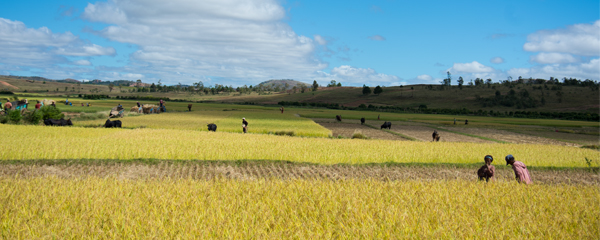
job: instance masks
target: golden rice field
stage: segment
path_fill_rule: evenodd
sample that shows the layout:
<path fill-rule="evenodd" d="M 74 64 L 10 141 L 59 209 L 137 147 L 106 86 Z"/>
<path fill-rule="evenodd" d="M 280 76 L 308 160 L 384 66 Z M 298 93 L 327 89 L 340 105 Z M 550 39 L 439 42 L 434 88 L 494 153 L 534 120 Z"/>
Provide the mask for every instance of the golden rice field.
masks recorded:
<path fill-rule="evenodd" d="M 144 127 L 160 129 L 180 129 L 202 131 L 208 131 L 206 125 L 209 123 L 215 123 L 218 127 L 217 132 L 242 132 L 242 118 L 246 118 L 249 123 L 248 132 L 255 133 L 266 134 L 270 132 L 285 131 L 293 131 L 296 136 L 317 137 L 327 137 L 331 135 L 331 131 L 308 119 L 295 116 L 291 113 L 281 114 L 272 110 L 265 110 L 255 109 L 251 111 L 241 111 L 203 110 L 188 112 L 178 112 L 158 114 L 152 114 L 134 117 L 119 119 L 123 122 L 123 126 L 133 128 L 140 127 Z M 74 124 L 78 126 L 99 126 L 104 124 L 107 119 L 98 119 L 100 120 L 79 121 Z"/>
<path fill-rule="evenodd" d="M 464 143 L 440 142 L 436 143 L 378 140 L 366 140 L 292 137 L 258 134 L 249 134 L 218 132 L 207 132 L 171 129 L 118 129 L 0 125 L 0 129 L 3 133 L 3 145 L 12 146 L 5 151 L 0 151 L 0 160 L 84 159 L 121 159 L 216 160 L 278 160 L 326 164 L 407 163 L 454 163 L 465 164 L 480 163 L 485 155 L 490 154 L 500 159 L 493 164 L 502 164 L 503 155 L 513 154 L 516 158 L 530 166 L 561 167 L 586 167 L 585 157 L 600 163 L 598 152 L 590 149 L 547 145 Z"/>
<path fill-rule="evenodd" d="M 600 190 L 596 186 L 540 185 L 523 186 L 513 182 L 489 184 L 466 181 L 397 181 L 355 180 L 333 181 L 311 180 L 268 180 L 246 181 L 220 179 L 209 181 L 183 180 L 138 181 L 91 177 L 78 179 L 40 178 L 28 179 L 0 178 L 0 239 L 80 239 L 84 238 L 119 239 L 273 239 L 291 238 L 304 239 L 395 239 L 399 238 L 488 239 L 590 239 L 598 237 L 600 222 L 598 215 Z"/>

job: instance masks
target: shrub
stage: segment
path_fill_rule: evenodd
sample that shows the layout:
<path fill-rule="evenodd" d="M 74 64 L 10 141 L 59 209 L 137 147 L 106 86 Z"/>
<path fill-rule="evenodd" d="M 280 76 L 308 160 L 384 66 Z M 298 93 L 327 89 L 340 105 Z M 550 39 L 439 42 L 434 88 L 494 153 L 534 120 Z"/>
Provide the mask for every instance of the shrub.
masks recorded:
<path fill-rule="evenodd" d="M 34 112 L 29 112 L 27 113 L 23 116 L 25 121 L 31 124 L 37 125 L 38 124 L 39 124 L 42 119 L 43 116 L 41 112 L 36 110 L 32 111 Z"/>
<path fill-rule="evenodd" d="M 12 122 L 13 123 L 17 123 L 23 118 L 19 110 L 12 110 L 8 112 L 8 120 Z"/>
<path fill-rule="evenodd" d="M 47 119 L 59 119 L 64 118 L 64 114 L 62 114 L 58 108 L 51 106 L 45 106 L 41 108 L 40 111 L 42 115 L 42 119 L 46 120 Z"/>
<path fill-rule="evenodd" d="M 289 136 L 293 136 L 295 135 L 293 131 L 279 131 L 275 132 L 275 135 L 279 135 L 281 136 L 285 135 Z"/>

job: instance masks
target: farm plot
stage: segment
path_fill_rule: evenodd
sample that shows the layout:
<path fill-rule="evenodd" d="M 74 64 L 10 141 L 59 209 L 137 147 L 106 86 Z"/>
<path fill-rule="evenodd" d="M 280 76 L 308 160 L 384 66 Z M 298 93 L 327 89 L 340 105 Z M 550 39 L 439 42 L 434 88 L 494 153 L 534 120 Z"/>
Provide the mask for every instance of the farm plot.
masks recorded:
<path fill-rule="evenodd" d="M 443 128 L 455 131 L 484 137 L 498 140 L 511 143 L 524 144 L 545 144 L 567 146 L 574 146 L 576 147 L 580 145 L 547 138 L 536 136 L 523 134 L 502 130 L 487 128 L 475 128 L 453 127 L 441 127 Z"/>
<path fill-rule="evenodd" d="M 364 125 L 360 125 L 360 121 L 355 120 L 351 121 L 345 121 L 342 123 L 333 122 L 328 119 L 312 119 L 320 125 L 332 131 L 332 136 L 335 137 L 341 136 L 347 138 L 352 138 L 353 134 L 357 132 L 361 133 L 368 137 L 372 139 L 397 140 L 408 140 L 393 134 L 378 130 L 374 129 Z M 352 122 L 358 122 L 356 123 L 350 123 Z"/>
<path fill-rule="evenodd" d="M 92 239 L 171 239 L 247 239 L 251 238 L 268 239 L 298 238 L 303 239 L 371 239 L 411 236 L 418 239 L 577 239 L 592 239 L 597 237 L 600 223 L 597 212 L 600 207 L 598 186 L 576 185 L 548 185 L 538 184 L 523 186 L 514 182 L 501 182 L 490 184 L 459 180 L 447 181 L 379 181 L 371 179 L 359 180 L 230 180 L 226 179 L 200 180 L 187 179 L 127 180 L 97 177 L 65 179 L 53 177 L 30 178 L 0 178 L 0 192 L 4 193 L 0 210 L 0 237 L 8 239 L 38 239 L 43 238 Z M 518 219 L 518 225 L 506 223 Z"/>
<path fill-rule="evenodd" d="M 241 162 L 224 161 L 206 162 L 192 161 L 188 162 L 172 161 L 165 160 L 155 164 L 137 163 L 94 162 L 80 163 L 64 163 L 0 164 L 0 178 L 33 178 L 42 177 L 79 178 L 95 177 L 104 178 L 111 177 L 119 179 L 145 180 L 152 179 L 195 179 L 199 180 L 222 179 L 220 178 L 242 180 L 273 179 L 289 180 L 294 179 L 349 180 L 354 179 L 374 179 L 384 181 L 398 181 L 417 180 L 421 181 L 442 180 L 458 180 L 477 181 L 476 170 L 480 166 L 476 165 L 459 167 L 454 166 L 384 165 L 322 165 L 280 162 L 245 161 Z M 535 184 L 567 184 L 600 185 L 600 176 L 586 169 L 553 170 L 530 168 L 530 173 Z M 498 165 L 493 182 L 514 182 L 514 173 L 510 167 Z"/>
<path fill-rule="evenodd" d="M 432 141 L 432 134 L 436 129 L 413 123 L 403 122 L 392 122 L 392 126 L 391 131 L 397 132 L 417 139 L 423 141 Z M 494 143 L 491 141 L 485 140 L 478 138 L 462 135 L 445 131 L 437 130 L 440 135 L 440 142 L 461 142 L 484 143 Z"/>

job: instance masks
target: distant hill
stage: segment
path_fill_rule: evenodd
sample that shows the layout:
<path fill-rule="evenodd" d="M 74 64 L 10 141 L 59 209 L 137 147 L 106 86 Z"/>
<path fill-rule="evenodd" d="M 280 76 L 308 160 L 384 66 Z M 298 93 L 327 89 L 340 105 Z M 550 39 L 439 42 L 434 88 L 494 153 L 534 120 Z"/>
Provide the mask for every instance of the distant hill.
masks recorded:
<path fill-rule="evenodd" d="M 301 83 L 308 86 L 311 85 L 303 82 L 297 81 L 290 79 L 282 79 L 280 80 L 270 80 L 259 83 L 257 86 L 262 86 L 269 87 L 273 89 L 277 88 L 283 91 L 283 90 L 287 90 L 291 89 L 295 86 L 300 87 Z"/>

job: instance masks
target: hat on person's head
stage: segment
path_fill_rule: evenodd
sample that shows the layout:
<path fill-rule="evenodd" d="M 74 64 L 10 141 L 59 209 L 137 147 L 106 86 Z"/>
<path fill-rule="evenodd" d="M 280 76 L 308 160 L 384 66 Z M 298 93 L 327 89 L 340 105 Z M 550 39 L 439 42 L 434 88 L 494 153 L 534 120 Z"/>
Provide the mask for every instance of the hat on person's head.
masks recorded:
<path fill-rule="evenodd" d="M 509 154 L 510 155 L 508 155 L 505 157 L 506 165 L 510 164 L 509 163 L 509 161 L 514 161 L 514 157 L 513 156 Z"/>
<path fill-rule="evenodd" d="M 245 118 L 241 118 L 244 119 L 245 121 Z"/>
<path fill-rule="evenodd" d="M 484 157 L 484 161 L 486 159 L 490 159 L 490 163 L 491 162 L 493 161 L 493 157 L 491 155 L 487 155 Z"/>

